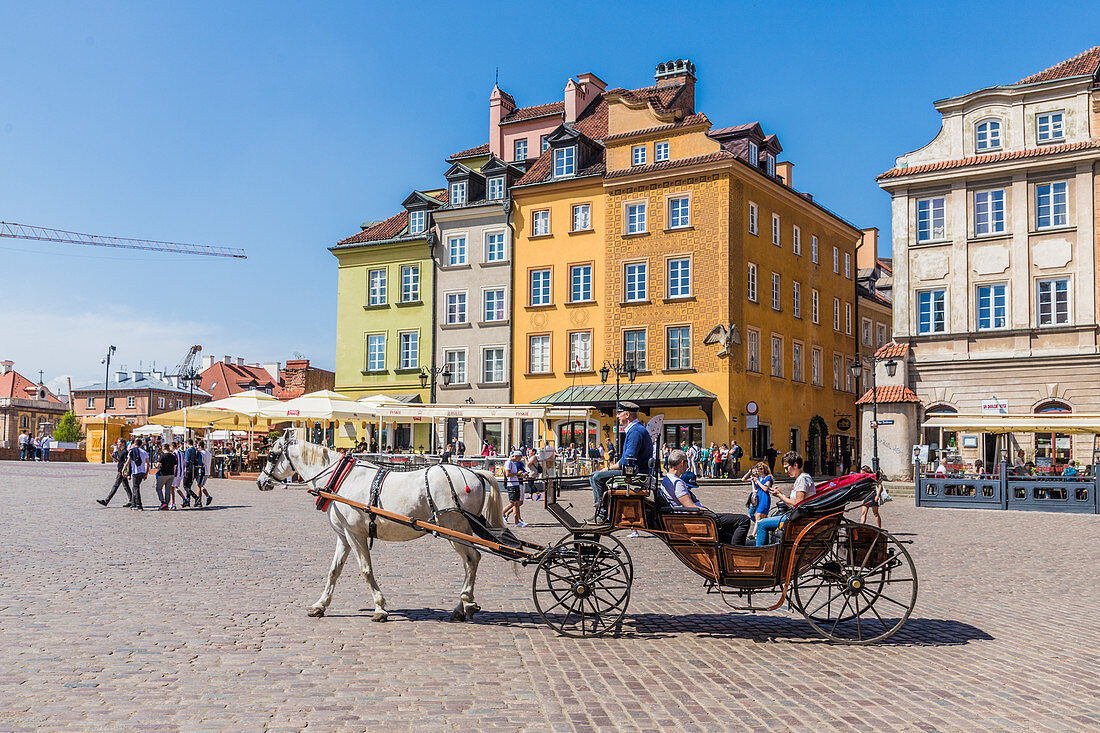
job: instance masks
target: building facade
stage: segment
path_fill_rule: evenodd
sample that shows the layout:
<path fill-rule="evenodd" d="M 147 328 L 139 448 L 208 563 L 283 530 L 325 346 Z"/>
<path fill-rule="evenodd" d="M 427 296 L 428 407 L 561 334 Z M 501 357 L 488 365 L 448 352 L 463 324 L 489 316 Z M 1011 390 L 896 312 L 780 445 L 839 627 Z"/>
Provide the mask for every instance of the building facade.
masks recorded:
<path fill-rule="evenodd" d="M 148 372 L 137 370 L 130 372 L 119 370 L 106 386 L 106 398 L 104 383 L 89 384 L 72 390 L 72 398 L 75 415 L 80 418 L 103 414 L 122 419 L 129 425 L 136 427 L 150 423 L 156 423 L 155 415 L 211 401 L 210 395 L 198 387 L 182 386 L 175 379 L 160 372 Z"/>
<path fill-rule="evenodd" d="M 938 136 L 922 148 L 899 157 L 895 167 L 877 178 L 892 198 L 895 338 L 909 345 L 909 385 L 924 404 L 923 417 L 944 413 L 977 414 L 994 409 L 1011 413 L 1100 412 L 1100 351 L 1096 278 L 1100 197 L 1100 46 L 1014 84 L 996 86 L 936 102 L 943 123 Z M 999 435 L 995 432 L 959 434 L 938 429 L 925 430 L 922 439 L 968 461 L 983 459 L 988 466 L 1000 460 L 1000 451 L 1023 449 L 1031 461 L 1056 468 L 1071 460 L 1092 461 L 1093 437 L 1047 433 Z"/>
<path fill-rule="evenodd" d="M 0 448 L 17 448 L 19 435 L 25 430 L 33 437 L 52 435 L 59 419 L 69 407 L 40 382 L 36 384 L 14 370 L 14 361 L 4 359 L 0 364 Z"/>

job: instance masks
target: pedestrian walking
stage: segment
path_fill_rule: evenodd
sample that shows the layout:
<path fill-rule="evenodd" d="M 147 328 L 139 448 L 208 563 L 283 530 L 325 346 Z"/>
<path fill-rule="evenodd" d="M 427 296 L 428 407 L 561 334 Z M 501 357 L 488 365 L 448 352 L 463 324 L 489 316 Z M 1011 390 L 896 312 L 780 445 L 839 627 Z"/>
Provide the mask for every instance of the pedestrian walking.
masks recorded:
<path fill-rule="evenodd" d="M 124 488 L 128 498 L 124 508 L 133 506 L 133 496 L 129 481 L 130 472 L 129 445 L 120 439 L 115 445 L 112 452 L 112 456 L 116 464 L 116 479 L 106 499 L 96 499 L 97 503 L 107 507 L 120 486 Z"/>
<path fill-rule="evenodd" d="M 200 458 L 198 469 L 197 481 L 198 489 L 195 507 L 200 509 L 201 505 L 202 494 L 206 493 L 206 500 L 205 505 L 208 506 L 212 503 L 212 497 L 206 487 L 206 481 L 211 472 L 212 458 L 212 454 L 207 450 L 206 441 L 200 441 L 198 445 Z"/>
<path fill-rule="evenodd" d="M 161 454 L 157 467 L 156 480 L 156 489 L 160 511 L 170 510 L 170 502 L 174 502 L 173 493 L 173 483 L 176 478 L 176 469 L 179 463 L 176 451 L 168 450 Z"/>
<path fill-rule="evenodd" d="M 189 508 L 193 498 L 195 508 L 201 508 L 201 501 L 199 496 L 194 493 L 193 487 L 201 462 L 199 450 L 192 439 L 187 439 L 183 457 L 184 461 L 183 486 L 185 494 L 182 498 L 182 508 Z"/>
<path fill-rule="evenodd" d="M 879 508 L 883 503 L 881 476 L 877 476 L 877 482 L 876 491 L 874 495 L 866 500 L 861 508 L 860 523 L 867 523 L 868 509 L 873 513 L 877 527 L 882 528 L 882 522 Z M 861 473 L 874 473 L 869 466 L 862 466 Z"/>
<path fill-rule="evenodd" d="M 53 439 L 52 433 L 45 433 L 42 437 L 42 444 L 43 462 L 49 462 L 51 444 Z"/>
<path fill-rule="evenodd" d="M 175 472 L 171 487 L 172 490 L 169 495 L 169 510 L 176 510 L 177 506 L 175 502 L 177 493 L 182 503 L 185 497 L 180 488 L 182 484 L 185 464 L 184 459 L 184 453 L 182 441 L 174 441 L 171 446 L 173 453 L 176 457 Z"/>
<path fill-rule="evenodd" d="M 130 448 L 128 453 L 130 462 L 130 473 L 132 485 L 132 510 L 143 511 L 140 491 L 140 486 L 147 473 L 149 465 L 148 454 L 139 442 Z"/>
<path fill-rule="evenodd" d="M 778 457 L 778 453 L 773 444 L 769 443 L 767 450 L 765 451 L 765 455 L 770 472 L 774 473 L 774 469 L 776 458 Z"/>
<path fill-rule="evenodd" d="M 731 467 L 729 475 L 732 476 L 740 476 L 741 459 L 743 456 L 743 448 L 733 439 L 730 450 L 730 459 Z"/>
<path fill-rule="evenodd" d="M 525 467 L 522 453 L 518 450 L 514 450 L 505 466 L 506 482 L 509 503 L 504 512 L 505 519 L 511 514 L 516 527 L 526 527 L 527 523 L 521 519 L 521 509 L 524 499 L 521 482 L 529 476 Z M 534 449 L 530 450 L 531 457 L 534 457 Z"/>

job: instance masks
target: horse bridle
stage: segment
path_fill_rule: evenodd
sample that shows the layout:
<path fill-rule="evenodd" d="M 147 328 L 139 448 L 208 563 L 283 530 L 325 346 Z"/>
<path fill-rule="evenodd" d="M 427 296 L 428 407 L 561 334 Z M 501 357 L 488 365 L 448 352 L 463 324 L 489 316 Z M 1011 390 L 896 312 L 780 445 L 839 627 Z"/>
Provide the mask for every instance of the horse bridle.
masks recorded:
<path fill-rule="evenodd" d="M 303 479 L 299 481 L 291 481 L 283 479 L 284 484 L 303 485 L 308 485 L 318 478 L 334 470 L 339 463 L 339 460 L 334 463 L 326 467 L 309 479 Z M 271 472 L 282 456 L 286 453 L 285 449 L 277 450 L 274 445 L 269 449 L 266 460 L 269 477 Z"/>

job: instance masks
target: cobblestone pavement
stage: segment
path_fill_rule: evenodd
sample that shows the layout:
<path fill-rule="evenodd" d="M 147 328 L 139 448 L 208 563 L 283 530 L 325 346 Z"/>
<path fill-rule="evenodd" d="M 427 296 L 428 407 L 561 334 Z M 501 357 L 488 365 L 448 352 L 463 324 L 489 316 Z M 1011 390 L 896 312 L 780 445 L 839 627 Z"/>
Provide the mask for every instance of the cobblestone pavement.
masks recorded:
<path fill-rule="evenodd" d="M 371 623 L 367 588 L 350 559 L 327 617 L 309 619 L 304 611 L 318 597 L 332 552 L 333 534 L 306 494 L 293 489 L 262 493 L 247 482 L 211 481 L 216 505 L 206 512 L 134 512 L 95 505 L 114 475 L 101 466 L 0 462 L 0 730 L 290 730 L 469 731 L 676 730 L 829 731 L 1100 730 L 1100 656 L 1096 644 L 1099 601 L 1100 517 L 916 508 L 899 500 L 882 509 L 888 528 L 909 537 L 922 584 L 915 615 L 897 636 L 878 647 L 844 647 L 819 640 L 805 621 L 786 612 L 752 615 L 730 612 L 654 538 L 626 539 L 635 562 L 634 594 L 621 638 L 588 640 L 560 638 L 539 623 L 529 596 L 532 571 L 489 557 L 482 562 L 477 596 L 483 611 L 472 624 L 450 622 L 462 576 L 457 555 L 440 540 L 375 545 L 376 567 L 393 612 L 389 624 Z M 564 533 L 541 508 L 526 504 L 530 538 L 548 542 Z M 738 506 L 741 492 L 706 487 L 703 498 L 718 506 Z"/>

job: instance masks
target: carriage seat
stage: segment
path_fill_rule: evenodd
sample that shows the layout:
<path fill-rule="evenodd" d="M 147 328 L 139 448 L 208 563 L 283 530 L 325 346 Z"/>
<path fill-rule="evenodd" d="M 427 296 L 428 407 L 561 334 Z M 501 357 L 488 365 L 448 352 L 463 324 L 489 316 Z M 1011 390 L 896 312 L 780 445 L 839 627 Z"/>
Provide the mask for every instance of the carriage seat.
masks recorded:
<path fill-rule="evenodd" d="M 815 494 L 799 502 L 788 514 L 788 522 L 799 518 L 822 516 L 841 511 L 849 504 L 857 503 L 861 504 L 874 496 L 877 490 L 876 478 L 874 474 L 863 473 L 845 475 L 818 485 Z"/>

